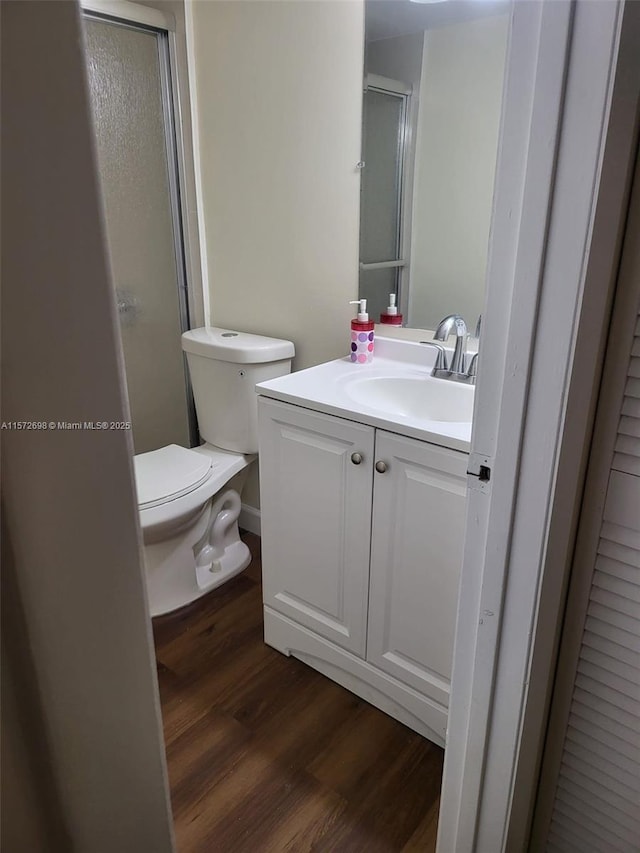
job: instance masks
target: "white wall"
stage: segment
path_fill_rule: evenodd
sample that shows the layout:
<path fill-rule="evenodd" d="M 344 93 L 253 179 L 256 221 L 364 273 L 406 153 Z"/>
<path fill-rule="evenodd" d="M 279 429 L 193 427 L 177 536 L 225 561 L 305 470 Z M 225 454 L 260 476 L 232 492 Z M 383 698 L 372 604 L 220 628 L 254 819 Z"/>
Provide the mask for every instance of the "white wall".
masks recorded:
<path fill-rule="evenodd" d="M 453 312 L 462 313 L 472 330 L 484 304 L 486 265 L 501 106 L 503 80 L 509 16 L 505 14 L 430 30 L 426 33 L 423 58 L 414 191 L 409 321 L 411 325 L 432 328 L 446 315 Z"/>
<path fill-rule="evenodd" d="M 360 177 L 356 165 L 360 159 L 364 28 L 364 0 L 219 0 L 186 5 L 194 123 L 201 182 L 201 237 L 203 241 L 211 324 L 293 340 L 297 349 L 293 369 L 300 369 L 347 354 L 352 311 L 349 301 L 357 298 Z M 260 505 L 256 465 L 243 494 L 243 501 L 254 507 Z"/>
<path fill-rule="evenodd" d="M 351 307 L 346 303 L 357 298 L 359 199 L 359 174 L 356 168 L 360 155 L 363 43 L 363 0 L 249 0 L 243 1 L 190 3 L 192 60 L 196 89 L 199 151 L 202 185 L 202 207 L 212 324 L 291 339 L 296 345 L 296 369 L 347 354 Z"/>
<path fill-rule="evenodd" d="M 420 86 L 423 55 L 424 32 L 420 32 L 392 38 L 382 39 L 367 43 L 366 50 L 365 69 L 367 73 L 373 73 L 410 84 L 413 88 L 413 94 L 418 95 Z"/>
<path fill-rule="evenodd" d="M 49 849 L 114 853 L 170 853 L 172 842 L 155 667 L 140 556 L 140 541 L 133 485 L 130 436 L 125 431 L 48 430 L 2 431 L 3 553 L 3 634 L 11 667 L 13 718 L 35 723 L 11 758 L 22 767 L 22 791 L 41 778 L 40 767 L 48 767 L 48 803 Z M 108 272 L 90 129 L 78 11 L 75 2 L 2 3 L 2 116 L 3 216 L 2 413 L 4 421 L 120 421 L 127 420 L 113 290 Z M 30 811 L 37 811 L 46 797 L 33 796 Z M 3 811 L 3 821 L 19 821 L 20 815 Z M 34 850 L 25 836 L 23 846 L 11 849 Z M 21 825 L 12 823 L 19 838 Z"/>

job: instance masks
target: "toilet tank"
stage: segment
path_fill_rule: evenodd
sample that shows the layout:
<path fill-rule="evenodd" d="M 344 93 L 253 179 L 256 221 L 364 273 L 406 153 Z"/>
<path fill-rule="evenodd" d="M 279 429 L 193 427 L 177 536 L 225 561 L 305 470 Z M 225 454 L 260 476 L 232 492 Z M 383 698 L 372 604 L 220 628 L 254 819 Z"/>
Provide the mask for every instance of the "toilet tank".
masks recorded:
<path fill-rule="evenodd" d="M 258 453 L 256 384 L 289 373 L 295 352 L 293 342 L 214 327 L 191 329 L 182 335 L 182 348 L 186 354 L 193 391 L 200 434 L 203 440 L 222 449 L 243 453 Z"/>

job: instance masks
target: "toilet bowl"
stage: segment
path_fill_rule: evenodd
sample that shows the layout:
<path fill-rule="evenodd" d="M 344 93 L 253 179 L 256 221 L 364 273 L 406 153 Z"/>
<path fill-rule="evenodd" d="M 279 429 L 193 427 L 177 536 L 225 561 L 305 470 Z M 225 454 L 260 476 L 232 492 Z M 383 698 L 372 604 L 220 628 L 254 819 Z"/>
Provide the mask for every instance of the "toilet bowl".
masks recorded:
<path fill-rule="evenodd" d="M 238 519 L 241 508 L 241 493 L 251 464 L 257 457 L 257 383 L 289 373 L 294 350 L 292 342 L 210 327 L 185 332 L 181 338 L 191 376 L 200 434 L 205 443 L 193 449 L 172 445 L 135 456 L 134 463 L 140 521 L 143 535 L 145 576 L 151 616 L 166 614 L 190 603 L 244 570 L 250 562 L 249 548 L 239 538 Z"/>

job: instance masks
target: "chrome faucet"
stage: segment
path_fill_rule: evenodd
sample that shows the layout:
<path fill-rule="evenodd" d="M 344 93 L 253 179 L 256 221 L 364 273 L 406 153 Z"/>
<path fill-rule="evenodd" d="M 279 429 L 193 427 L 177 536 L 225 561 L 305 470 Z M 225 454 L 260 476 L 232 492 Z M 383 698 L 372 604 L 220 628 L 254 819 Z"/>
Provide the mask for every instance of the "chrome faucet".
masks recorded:
<path fill-rule="evenodd" d="M 464 373 L 464 362 L 466 350 L 467 332 L 466 324 L 463 318 L 457 314 L 451 314 L 444 318 L 439 324 L 434 334 L 434 341 L 446 341 L 455 327 L 456 341 L 454 352 L 449 367 L 449 371 L 453 373 Z"/>
<path fill-rule="evenodd" d="M 451 314 L 444 318 L 439 324 L 434 334 L 434 341 L 446 341 L 455 329 L 456 343 L 450 364 L 447 364 L 446 355 L 441 344 L 430 342 L 420 342 L 438 348 L 438 354 L 435 365 L 432 371 L 432 376 L 470 384 L 475 384 L 477 369 L 477 354 L 470 360 L 468 370 L 465 364 L 466 358 L 467 326 L 463 318 L 457 314 Z"/>

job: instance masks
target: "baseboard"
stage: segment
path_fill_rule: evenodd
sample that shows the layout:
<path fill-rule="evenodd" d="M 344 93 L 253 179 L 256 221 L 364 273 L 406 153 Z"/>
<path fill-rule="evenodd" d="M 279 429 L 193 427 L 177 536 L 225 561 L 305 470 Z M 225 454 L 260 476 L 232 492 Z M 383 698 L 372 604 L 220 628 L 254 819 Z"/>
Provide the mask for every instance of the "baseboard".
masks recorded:
<path fill-rule="evenodd" d="M 239 527 L 258 536 L 261 536 L 261 515 L 260 510 L 256 508 L 243 503 L 238 521 Z"/>

